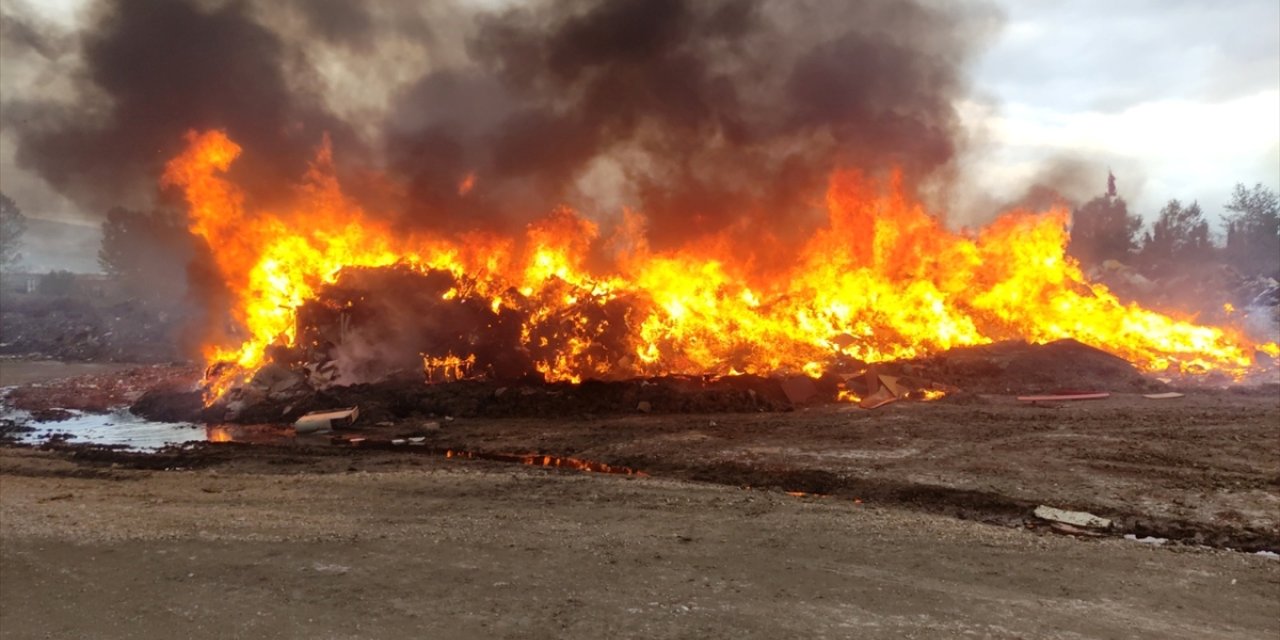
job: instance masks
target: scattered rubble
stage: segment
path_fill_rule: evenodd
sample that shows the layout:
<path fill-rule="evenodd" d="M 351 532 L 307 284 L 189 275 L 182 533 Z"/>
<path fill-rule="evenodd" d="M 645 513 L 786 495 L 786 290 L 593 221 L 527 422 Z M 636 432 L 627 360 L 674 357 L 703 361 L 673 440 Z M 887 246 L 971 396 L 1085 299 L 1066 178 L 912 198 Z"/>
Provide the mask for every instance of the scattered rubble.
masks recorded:
<path fill-rule="evenodd" d="M 21 356 L 36 359 L 53 359 L 69 361 L 134 362 L 156 363 L 173 361 L 179 358 L 177 334 L 183 319 L 171 313 L 149 309 L 138 303 L 129 301 L 115 304 L 105 304 L 96 300 L 73 297 L 46 297 L 34 296 L 29 299 L 7 296 L 0 306 L 0 354 Z"/>
<path fill-rule="evenodd" d="M 233 390 L 209 407 L 199 386 L 200 372 L 192 367 L 153 366 L 107 375 L 77 377 L 43 385 L 33 384 L 13 390 L 6 402 L 19 409 L 61 409 L 101 412 L 127 403 L 136 414 L 156 421 L 252 424 L 289 424 L 308 413 L 359 406 L 361 418 L 373 423 L 410 418 L 437 420 L 449 416 L 514 417 L 612 415 L 636 412 L 653 414 L 787 411 L 809 404 L 846 401 L 871 409 L 902 401 L 939 399 L 957 403 L 972 401 L 979 394 L 1028 394 L 1021 397 L 1074 395 L 1078 389 L 1099 389 L 1122 393 L 1168 394 L 1170 386 L 1140 373 L 1124 360 L 1070 340 L 1041 345 L 1012 342 L 961 348 L 918 360 L 875 364 L 847 363 L 843 372 L 812 377 L 712 376 L 667 376 L 645 379 L 548 383 L 532 378 L 515 381 L 467 379 L 428 385 L 419 372 L 401 374 L 373 383 L 315 388 L 303 363 L 272 363 L 260 369 L 247 384 Z"/>
<path fill-rule="evenodd" d="M 1223 264 L 1206 264 L 1180 270 L 1176 273 L 1154 280 L 1145 276 L 1132 266 L 1113 260 L 1107 260 L 1090 270 L 1090 281 L 1101 283 L 1123 298 L 1136 301 L 1143 305 L 1157 309 L 1176 309 L 1213 322 L 1222 322 L 1237 314 L 1246 316 L 1246 322 L 1271 333 L 1280 328 L 1280 282 L 1268 275 L 1246 276 L 1233 267 Z"/>
<path fill-rule="evenodd" d="M 194 367 L 167 365 L 149 365 L 117 372 L 73 377 L 46 383 L 33 383 L 12 389 L 5 398 L 5 404 L 18 409 L 35 412 L 53 409 L 105 412 L 115 407 L 132 404 L 149 394 L 169 395 L 195 392 L 200 380 L 200 371 Z"/>
<path fill-rule="evenodd" d="M 587 380 L 581 383 L 548 383 L 528 378 L 521 381 L 466 379 L 428 385 L 420 373 L 405 373 L 372 383 L 314 388 L 303 366 L 274 363 L 260 369 L 248 384 L 233 390 L 213 406 L 205 407 L 198 391 L 166 389 L 142 395 L 132 407 L 135 412 L 155 420 L 251 423 L 292 422 L 307 413 L 357 406 L 370 422 L 418 417 L 425 419 L 443 416 L 532 417 L 547 415 L 607 415 L 633 412 L 658 414 L 673 413 L 784 411 L 815 403 L 851 401 L 869 409 L 904 400 L 928 400 L 946 397 L 960 402 L 976 393 L 1069 395 L 1072 389 L 1103 387 L 1116 392 L 1163 392 L 1168 386 L 1145 376 L 1122 359 L 1074 341 L 1066 340 L 1040 345 L 1013 342 L 962 348 L 919 360 L 867 365 L 848 363 L 845 373 L 829 373 L 820 377 L 680 376 L 613 381 Z"/>
<path fill-rule="evenodd" d="M 846 374 L 839 377 L 842 379 L 841 388 L 837 395 L 837 399 L 856 402 L 863 409 L 874 409 L 901 400 L 935 400 L 959 391 L 957 388 L 917 376 L 918 368 L 909 364 L 897 369 L 890 365 L 875 365 L 858 374 Z M 900 375 L 890 375 L 884 372 L 890 370 L 898 371 Z"/>

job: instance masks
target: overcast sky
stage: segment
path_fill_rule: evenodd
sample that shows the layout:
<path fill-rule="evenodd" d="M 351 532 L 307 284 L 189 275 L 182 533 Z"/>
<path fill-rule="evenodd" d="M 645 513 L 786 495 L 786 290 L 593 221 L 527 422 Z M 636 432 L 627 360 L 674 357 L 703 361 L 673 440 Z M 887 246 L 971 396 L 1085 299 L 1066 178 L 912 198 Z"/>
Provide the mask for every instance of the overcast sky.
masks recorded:
<path fill-rule="evenodd" d="M 974 69 L 975 96 L 960 107 L 977 143 L 970 178 L 976 188 L 998 199 L 1012 199 L 1049 166 L 1078 165 L 1076 197 L 1103 191 L 1107 166 L 1117 173 L 1121 193 L 1134 209 L 1151 219 L 1166 199 L 1198 200 L 1209 214 L 1219 213 L 1235 182 L 1258 183 L 1280 190 L 1280 0 L 1191 1 L 1187 0 L 1023 0 L 998 2 L 1007 17 L 1004 28 Z M 11 141 L 0 131 L 0 188 L 33 180 L 13 165 Z M 44 0 L 32 3 L 56 21 L 71 22 L 83 0 Z M 74 217 L 76 212 L 55 210 L 70 205 L 61 199 L 28 214 L 54 218 Z"/>
<path fill-rule="evenodd" d="M 984 182 L 1016 184 L 1034 175 L 1047 159 L 1062 156 L 1112 166 L 1132 208 L 1151 217 L 1167 199 L 1198 200 L 1209 214 L 1219 212 L 1235 182 L 1280 188 L 1280 3 L 1276 0 L 1191 1 L 1183 0 L 1022 0 L 1001 3 L 1008 17 L 1002 33 L 974 71 L 978 92 L 994 99 L 993 108 L 970 105 L 965 111 L 975 126 L 987 130 L 994 143 L 992 155 L 979 164 Z M 1101 192 L 1105 184 L 1105 168 L 1092 192 Z"/>

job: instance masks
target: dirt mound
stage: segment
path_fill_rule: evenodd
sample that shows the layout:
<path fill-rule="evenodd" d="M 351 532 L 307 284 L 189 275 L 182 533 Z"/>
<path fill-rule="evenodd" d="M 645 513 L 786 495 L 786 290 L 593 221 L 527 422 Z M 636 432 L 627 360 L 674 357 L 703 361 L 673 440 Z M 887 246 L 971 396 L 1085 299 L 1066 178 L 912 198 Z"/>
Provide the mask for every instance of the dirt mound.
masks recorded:
<path fill-rule="evenodd" d="M 659 378 L 622 381 L 586 381 L 580 384 L 534 382 L 515 384 L 468 380 L 430 385 L 417 378 L 399 378 L 376 383 L 337 387 L 279 398 L 261 397 L 254 398 L 234 397 L 191 415 L 195 396 L 162 391 L 146 394 L 131 408 L 136 414 L 155 420 L 201 420 L 213 422 L 257 423 L 291 421 L 309 411 L 359 406 L 363 423 L 419 417 L 457 416 L 462 417 L 516 417 L 614 415 L 630 413 L 703 413 L 789 410 L 792 406 L 777 379 L 748 376 L 712 379 L 678 376 Z"/>
<path fill-rule="evenodd" d="M 970 393 L 1010 394 L 1079 391 L 1140 392 L 1163 388 L 1164 384 L 1145 376 L 1126 360 L 1070 339 L 1039 345 L 1016 342 L 1004 342 L 978 346 L 956 348 L 941 354 L 908 362 L 904 366 L 919 370 L 919 375 L 953 386 Z"/>

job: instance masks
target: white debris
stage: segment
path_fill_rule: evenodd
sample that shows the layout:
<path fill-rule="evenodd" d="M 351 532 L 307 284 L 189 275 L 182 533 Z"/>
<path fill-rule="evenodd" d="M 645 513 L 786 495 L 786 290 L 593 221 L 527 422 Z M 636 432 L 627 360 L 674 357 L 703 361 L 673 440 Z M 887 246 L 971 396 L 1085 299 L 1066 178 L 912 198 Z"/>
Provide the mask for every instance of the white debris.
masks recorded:
<path fill-rule="evenodd" d="M 322 432 L 331 430 L 335 427 L 348 426 L 356 421 L 359 415 L 358 406 L 344 409 L 312 412 L 300 417 L 294 424 L 297 433 Z"/>
<path fill-rule="evenodd" d="M 1140 538 L 1133 534 L 1124 534 L 1124 539 L 1141 543 L 1160 546 L 1169 542 L 1168 538 L 1163 538 L 1151 536 L 1142 537 Z"/>
<path fill-rule="evenodd" d="M 1045 520 L 1071 525 L 1077 527 L 1097 529 L 1108 529 L 1111 525 L 1111 520 L 1099 517 L 1089 513 L 1062 510 L 1044 505 L 1039 505 L 1034 512 L 1035 517 Z"/>

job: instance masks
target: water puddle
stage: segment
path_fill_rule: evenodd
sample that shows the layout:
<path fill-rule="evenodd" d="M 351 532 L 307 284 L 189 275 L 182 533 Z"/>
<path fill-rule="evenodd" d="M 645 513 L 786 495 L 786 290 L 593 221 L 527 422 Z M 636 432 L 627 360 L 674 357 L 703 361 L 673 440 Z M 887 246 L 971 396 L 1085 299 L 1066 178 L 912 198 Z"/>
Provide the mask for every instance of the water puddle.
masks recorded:
<path fill-rule="evenodd" d="M 133 414 L 124 407 L 108 413 L 89 413 L 73 410 L 56 410 L 69 418 L 58 420 L 36 421 L 29 412 L 9 409 L 0 418 L 10 419 L 33 430 L 15 433 L 17 442 L 34 445 L 57 442 L 118 447 L 125 451 L 154 452 L 167 446 L 195 442 L 277 445 L 295 443 L 299 439 L 293 428 L 279 425 L 242 425 L 232 424 L 210 425 L 150 421 Z M 438 455 L 451 459 L 470 459 L 503 462 L 550 468 L 569 469 L 595 473 L 635 476 L 647 476 L 644 472 L 622 466 L 575 458 L 542 454 L 495 453 L 428 447 L 424 437 L 371 440 L 361 436 L 349 435 L 343 437 L 320 434 L 337 444 L 367 448 L 382 448 Z"/>
<path fill-rule="evenodd" d="M 71 417 L 55 421 L 35 422 L 25 411 L 8 411 L 2 416 L 35 429 L 15 434 L 17 442 L 35 445 L 53 441 L 63 441 L 74 444 L 91 444 L 120 447 L 129 451 L 154 451 L 169 445 L 208 440 L 206 426 L 189 423 L 150 422 L 122 408 L 108 413 L 88 413 L 72 410 L 65 411 Z"/>

